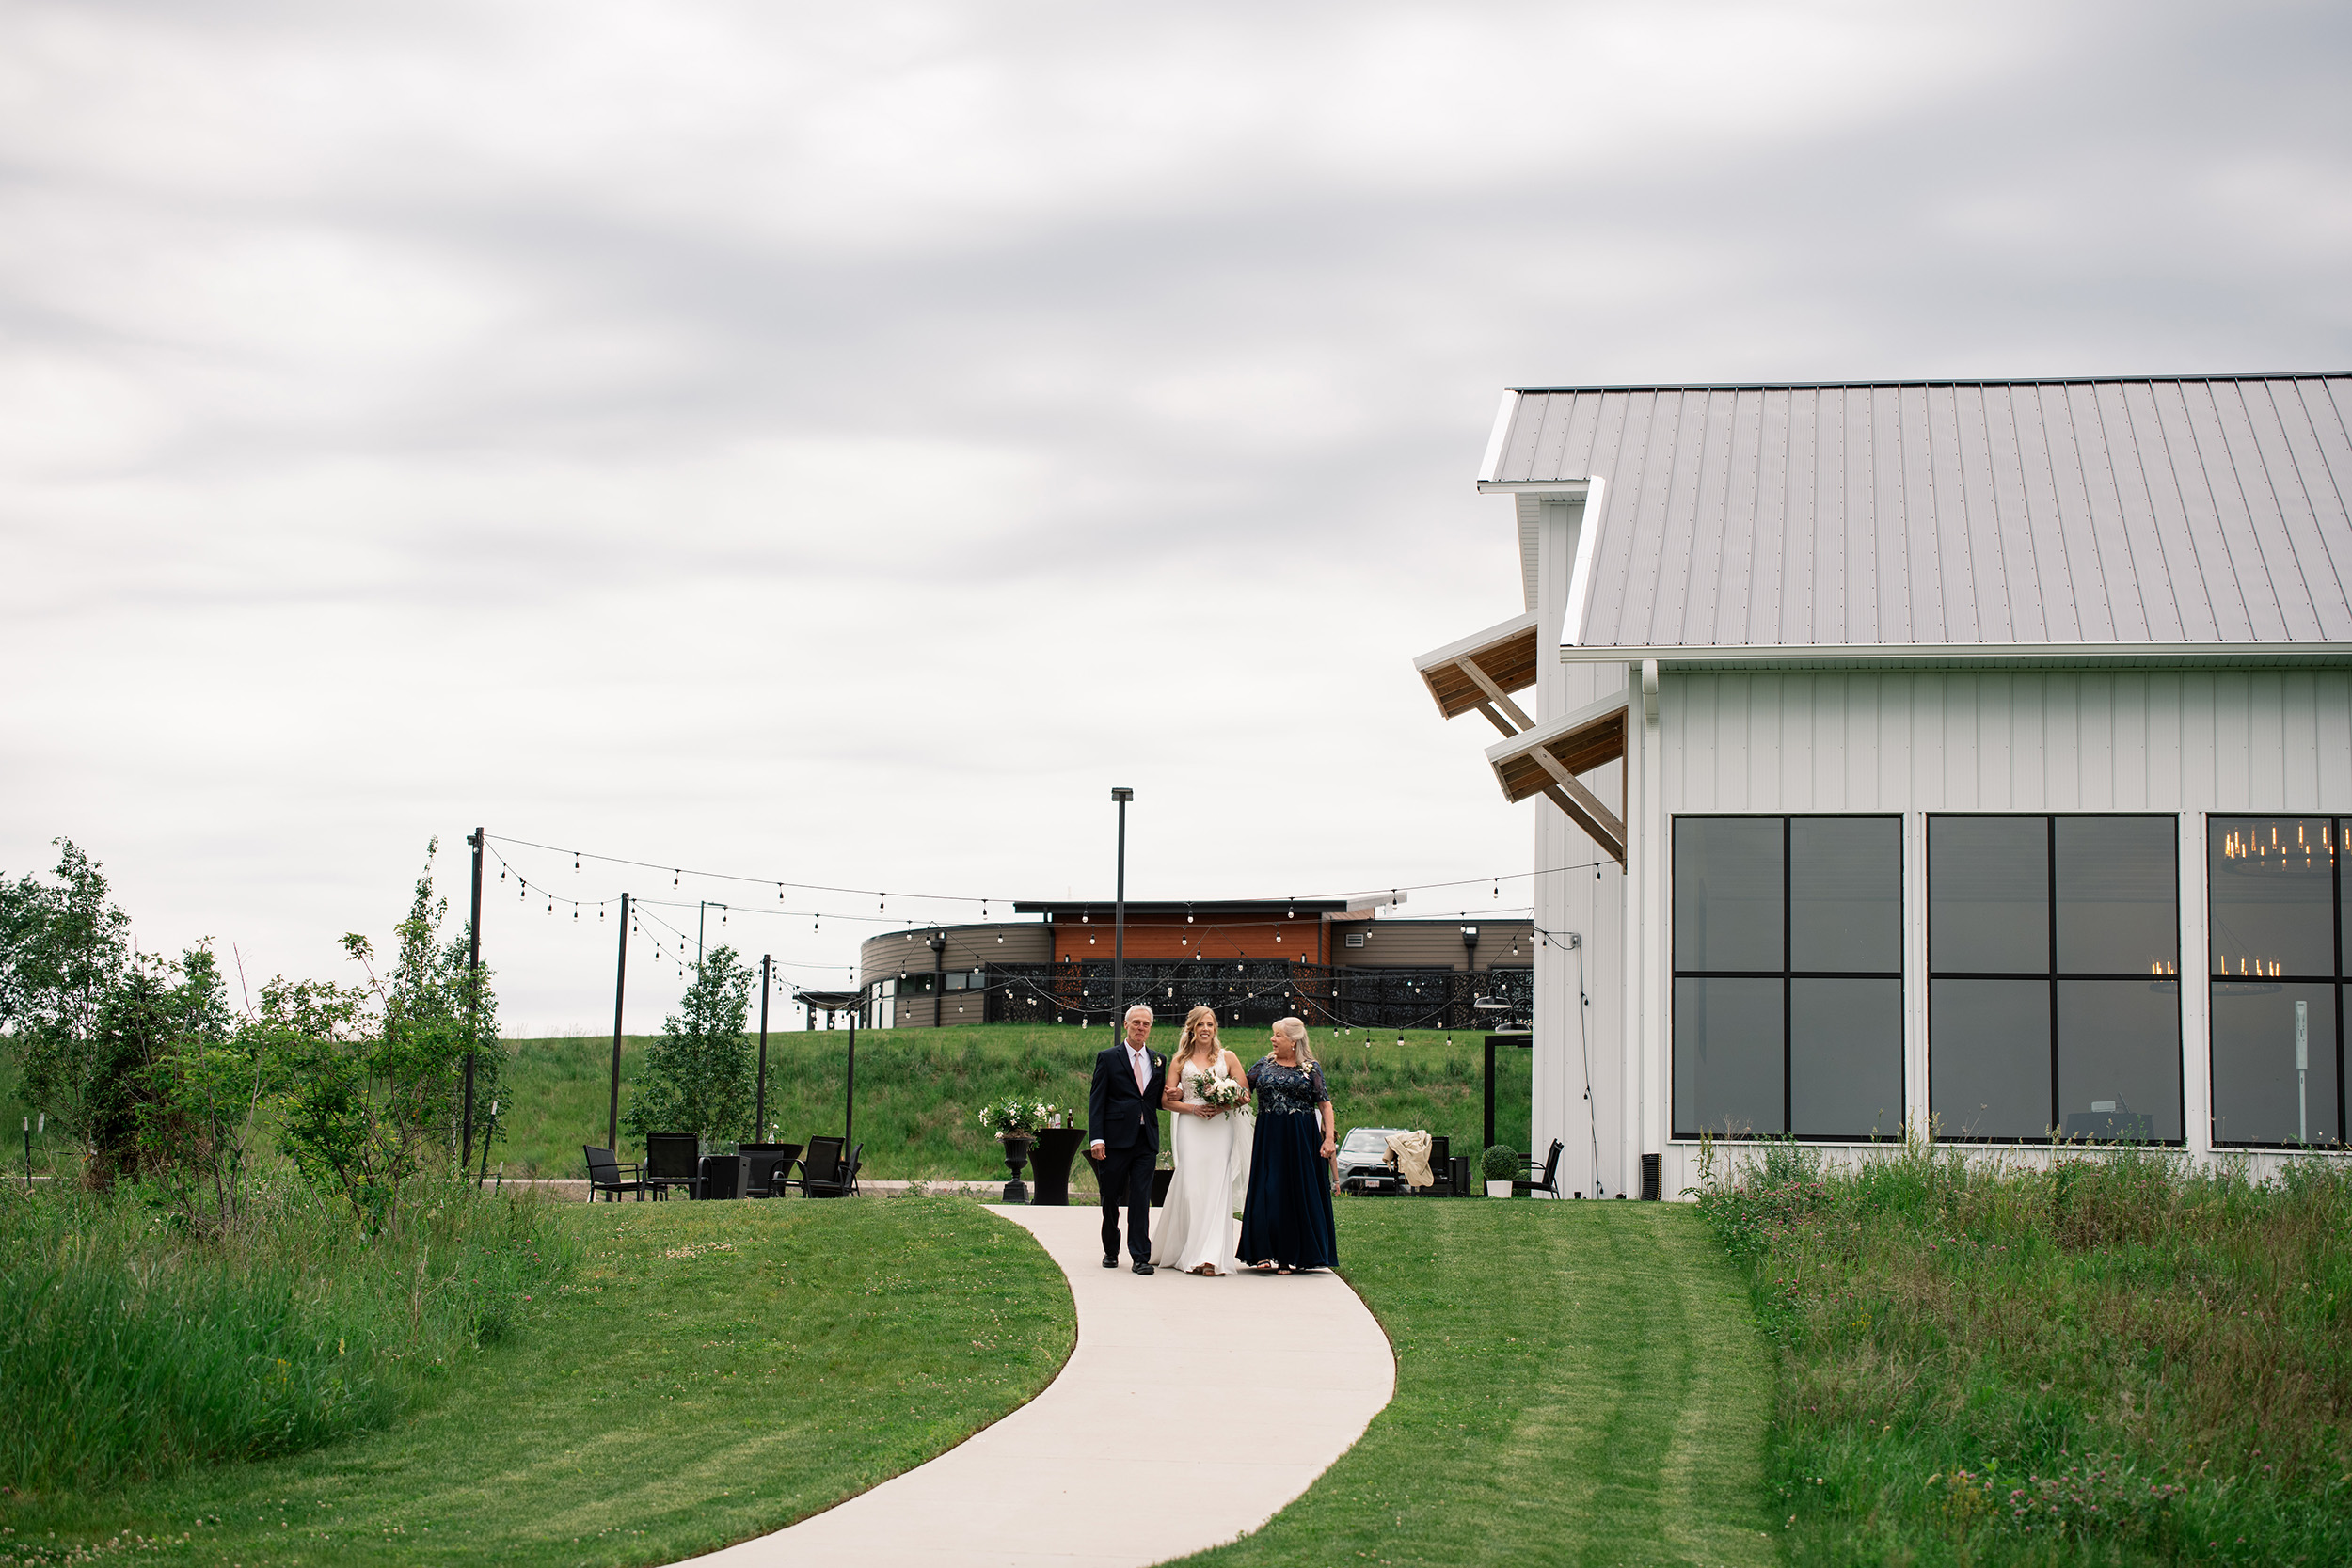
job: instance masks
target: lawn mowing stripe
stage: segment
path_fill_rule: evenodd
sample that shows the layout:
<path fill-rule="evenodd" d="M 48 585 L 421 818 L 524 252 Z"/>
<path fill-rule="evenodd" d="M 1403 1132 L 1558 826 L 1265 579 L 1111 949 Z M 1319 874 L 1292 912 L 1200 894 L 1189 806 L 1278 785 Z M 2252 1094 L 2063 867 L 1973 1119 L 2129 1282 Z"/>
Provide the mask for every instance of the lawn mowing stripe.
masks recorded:
<path fill-rule="evenodd" d="M 1497 1562 L 1762 1564 L 1775 1556 L 1763 1501 L 1762 1446 L 1772 1371 L 1744 1292 L 1692 1212 L 1680 1206 L 1359 1199 L 1340 1205 L 1343 1271 L 1379 1318 L 1399 1355 L 1398 1394 L 1363 1437 L 1296 1502 L 1249 1539 L 1187 1561 L 1223 1565 L 1304 1562 L 1470 1565 Z"/>

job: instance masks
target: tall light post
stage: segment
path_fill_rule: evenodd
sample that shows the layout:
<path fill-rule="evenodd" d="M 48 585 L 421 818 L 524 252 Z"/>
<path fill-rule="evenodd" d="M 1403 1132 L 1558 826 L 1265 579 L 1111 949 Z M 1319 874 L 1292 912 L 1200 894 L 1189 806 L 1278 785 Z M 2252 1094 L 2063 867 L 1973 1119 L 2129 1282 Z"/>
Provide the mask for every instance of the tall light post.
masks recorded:
<path fill-rule="evenodd" d="M 724 912 L 730 911 L 730 906 L 717 901 L 703 900 L 699 903 L 697 931 L 697 970 L 702 966 L 704 956 L 704 935 L 707 909 L 715 907 L 723 910 L 723 924 L 724 924 Z"/>
<path fill-rule="evenodd" d="M 1115 1035 L 1122 1031 L 1125 1007 L 1123 982 L 1124 890 L 1124 863 L 1126 834 L 1126 812 L 1135 793 L 1132 787 L 1113 786 L 1111 796 L 1118 808 L 1117 867 L 1116 883 L 1114 962 L 1114 1004 L 1111 1026 Z"/>

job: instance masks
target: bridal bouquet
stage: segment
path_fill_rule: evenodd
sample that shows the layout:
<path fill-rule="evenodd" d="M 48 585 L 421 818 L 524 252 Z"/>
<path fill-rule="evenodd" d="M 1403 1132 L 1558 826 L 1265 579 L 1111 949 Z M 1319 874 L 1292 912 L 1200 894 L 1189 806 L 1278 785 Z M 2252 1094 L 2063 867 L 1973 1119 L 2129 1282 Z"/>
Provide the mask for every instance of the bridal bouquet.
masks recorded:
<path fill-rule="evenodd" d="M 1197 1091 L 1207 1104 L 1217 1109 L 1222 1114 L 1229 1114 L 1248 1098 L 1248 1088 L 1243 1083 L 1230 1078 L 1216 1078 L 1203 1077 L 1198 1083 Z"/>

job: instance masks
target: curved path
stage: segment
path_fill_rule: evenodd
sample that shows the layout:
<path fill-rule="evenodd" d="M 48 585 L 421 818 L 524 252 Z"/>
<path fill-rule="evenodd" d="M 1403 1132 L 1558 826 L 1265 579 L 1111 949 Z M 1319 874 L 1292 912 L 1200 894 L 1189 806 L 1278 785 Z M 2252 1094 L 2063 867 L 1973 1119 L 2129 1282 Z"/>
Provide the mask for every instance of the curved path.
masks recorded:
<path fill-rule="evenodd" d="M 1075 1304 L 1077 1345 L 1057 1380 L 1027 1404 L 944 1455 L 788 1528 L 690 1560 L 718 1568 L 772 1568 L 821 1562 L 866 1568 L 1142 1568 L 1231 1540 L 1268 1520 L 1355 1442 L 1394 1391 L 1393 1354 L 1375 1320 L 1345 1283 L 1334 1275 L 1200 1278 L 1163 1270 L 1150 1278 L 1101 1267 L 1098 1209 L 1007 1207 L 991 1211 L 1031 1230 L 1068 1276 Z"/>

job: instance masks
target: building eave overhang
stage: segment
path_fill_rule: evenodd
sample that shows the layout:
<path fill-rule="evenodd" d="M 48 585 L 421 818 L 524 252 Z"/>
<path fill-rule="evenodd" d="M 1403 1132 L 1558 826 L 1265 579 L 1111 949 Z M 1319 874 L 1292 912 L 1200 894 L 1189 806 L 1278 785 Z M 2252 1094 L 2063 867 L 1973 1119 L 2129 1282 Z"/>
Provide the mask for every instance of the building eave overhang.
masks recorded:
<path fill-rule="evenodd" d="M 2055 644 L 1767 645 L 1560 646 L 1559 657 L 1564 664 L 1654 662 L 1680 672 L 1798 670 L 1825 671 L 1971 669 L 2229 668 L 2352 667 L 2352 641 L 2279 641 L 2270 642 Z"/>
<path fill-rule="evenodd" d="M 1168 900 L 1128 900 L 1124 911 L 1129 918 L 1183 915 L 1255 915 L 1271 917 L 1344 913 L 1349 907 L 1345 899 L 1252 899 L 1245 900 L 1206 900 L 1190 902 Z M 1018 901 L 1012 907 L 1021 914 L 1108 916 L 1116 907 L 1112 900 Z"/>

